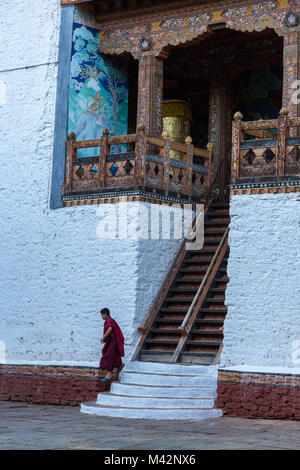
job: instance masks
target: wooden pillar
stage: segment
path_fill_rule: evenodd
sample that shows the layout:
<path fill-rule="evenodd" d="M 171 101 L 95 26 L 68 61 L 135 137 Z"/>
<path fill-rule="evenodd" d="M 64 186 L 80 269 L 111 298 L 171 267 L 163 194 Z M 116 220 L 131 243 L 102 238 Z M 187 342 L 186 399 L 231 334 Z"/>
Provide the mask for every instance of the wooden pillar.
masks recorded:
<path fill-rule="evenodd" d="M 289 112 L 288 108 L 282 108 L 279 115 L 278 120 L 278 124 L 277 147 L 276 170 L 276 175 L 282 176 L 285 175 L 286 165 L 286 147 L 287 131 L 288 133 L 287 127 L 287 123 Z"/>
<path fill-rule="evenodd" d="M 144 125 L 146 135 L 157 137 L 161 137 L 162 129 L 162 112 L 163 90 L 163 59 L 148 55 L 142 57 L 139 61 L 138 92 L 137 121 L 137 125 Z"/>
<path fill-rule="evenodd" d="M 73 164 L 74 160 L 76 157 L 77 153 L 73 146 L 74 143 L 76 139 L 76 136 L 74 132 L 71 132 L 68 136 L 66 146 L 66 155 L 65 176 L 65 182 L 63 186 L 63 191 L 70 192 L 72 191 L 73 179 Z"/>
<path fill-rule="evenodd" d="M 165 141 L 165 146 L 162 150 L 161 153 L 163 156 L 164 161 L 163 162 L 163 166 L 161 174 L 161 186 L 162 190 L 164 190 L 166 195 L 168 195 L 170 183 L 170 176 L 169 178 L 170 170 L 170 139 L 169 135 L 167 131 L 162 132 L 162 136 Z"/>
<path fill-rule="evenodd" d="M 240 165 L 240 145 L 242 137 L 241 127 L 243 118 L 243 116 L 240 112 L 236 112 L 234 116 L 234 120 L 232 126 L 232 147 L 231 170 L 231 181 L 234 182 L 239 177 Z"/>
<path fill-rule="evenodd" d="M 231 147 L 232 110 L 232 86 L 231 82 L 216 80 L 211 80 L 209 104 L 209 127 L 208 140 L 213 144 L 214 154 L 212 169 L 213 175 L 217 170 L 222 159 L 224 156 L 224 164 L 222 167 L 220 177 L 226 184 L 229 180 L 229 175 Z"/>
<path fill-rule="evenodd" d="M 145 126 L 142 124 L 138 124 L 137 129 L 136 137 L 135 154 L 135 159 L 134 174 L 136 187 L 140 187 L 145 188 L 145 178 L 146 156 L 146 143 Z"/>
<path fill-rule="evenodd" d="M 293 96 L 300 100 L 300 94 L 296 92 L 296 87 L 300 88 L 300 85 L 295 82 L 300 79 L 300 31 L 294 31 L 284 35 L 283 64 L 283 86 L 282 107 L 289 109 L 289 118 L 300 117 L 300 104 L 293 101 Z"/>
<path fill-rule="evenodd" d="M 187 165 L 186 168 L 185 176 L 184 181 L 184 194 L 189 196 L 189 200 L 191 199 L 193 188 L 192 177 L 193 155 L 193 150 L 192 139 L 189 135 L 185 140 L 187 151 L 185 155 L 185 160 Z"/>
<path fill-rule="evenodd" d="M 110 151 L 110 149 L 108 145 L 108 142 L 109 130 L 105 128 L 102 132 L 102 136 L 100 139 L 100 147 L 99 168 L 99 183 L 100 189 L 105 189 L 106 185 L 106 158 Z"/>

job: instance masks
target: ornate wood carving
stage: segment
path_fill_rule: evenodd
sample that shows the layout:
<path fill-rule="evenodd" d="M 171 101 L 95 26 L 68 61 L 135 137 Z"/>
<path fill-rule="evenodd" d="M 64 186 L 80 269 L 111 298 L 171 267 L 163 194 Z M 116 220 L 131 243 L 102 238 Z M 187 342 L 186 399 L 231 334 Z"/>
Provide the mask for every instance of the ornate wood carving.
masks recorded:
<path fill-rule="evenodd" d="M 243 117 L 240 113 L 236 113 L 234 117 L 232 137 L 232 170 L 231 174 L 233 183 L 241 183 L 245 180 L 252 183 L 264 181 L 264 179 L 267 183 L 269 177 L 274 177 L 278 178 L 287 177 L 287 181 L 291 178 L 299 177 L 300 173 L 300 162 L 297 156 L 297 150 L 300 145 L 300 137 L 289 137 L 290 130 L 298 127 L 299 119 L 288 119 L 289 110 L 283 107 L 277 120 L 245 122 L 242 122 Z M 256 130 L 263 131 L 267 128 L 277 130 L 277 136 L 274 132 L 274 138 L 260 139 L 260 132 L 257 133 L 258 137 L 256 140 L 243 140 L 244 134 L 247 134 L 247 130 L 251 131 Z"/>
<path fill-rule="evenodd" d="M 126 19 L 114 21 L 113 14 L 110 21 L 105 17 L 105 23 L 99 23 L 100 35 L 100 43 L 99 48 L 102 53 L 119 54 L 129 51 L 136 59 L 146 55 L 158 56 L 164 47 L 171 45 L 175 46 L 190 41 L 206 32 L 211 25 L 224 23 L 227 28 L 239 31 L 261 31 L 267 28 L 273 29 L 281 36 L 288 34 L 296 28 L 292 26 L 288 26 L 286 22 L 286 14 L 292 9 L 296 12 L 300 11 L 299 3 L 295 0 L 274 0 L 254 2 L 248 0 L 244 2 L 226 1 L 211 5 L 201 5 L 170 11 L 165 7 L 158 13 L 141 15 L 137 18 L 133 15 L 127 16 Z M 142 37 L 151 40 L 151 49 L 145 52 L 141 48 Z"/>
<path fill-rule="evenodd" d="M 295 117 L 299 116 L 300 107 L 298 103 L 293 103 L 292 97 L 296 90 L 293 85 L 296 80 L 300 80 L 300 31 L 288 32 L 290 33 L 285 34 L 284 39 L 283 64 L 283 106 L 289 109 L 291 117 Z"/>
<path fill-rule="evenodd" d="M 137 125 L 141 125 L 145 127 L 146 134 L 152 136 L 160 137 L 162 130 L 162 106 L 163 84 L 163 60 L 159 58 L 151 56 L 144 56 L 139 61 L 138 93 L 137 121 Z"/>

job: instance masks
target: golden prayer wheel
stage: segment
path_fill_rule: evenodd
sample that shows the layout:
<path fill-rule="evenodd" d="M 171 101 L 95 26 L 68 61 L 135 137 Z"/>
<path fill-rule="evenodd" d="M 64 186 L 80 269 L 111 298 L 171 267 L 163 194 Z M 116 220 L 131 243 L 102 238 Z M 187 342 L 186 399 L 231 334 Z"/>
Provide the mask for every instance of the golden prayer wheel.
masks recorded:
<path fill-rule="evenodd" d="M 191 106 L 186 101 L 182 100 L 169 100 L 163 102 L 163 130 L 168 132 L 170 139 L 175 142 L 183 143 L 185 142 L 185 138 L 191 134 L 192 113 Z M 171 149 L 170 154 L 170 158 L 178 160 L 182 160 L 183 154 L 180 152 Z"/>

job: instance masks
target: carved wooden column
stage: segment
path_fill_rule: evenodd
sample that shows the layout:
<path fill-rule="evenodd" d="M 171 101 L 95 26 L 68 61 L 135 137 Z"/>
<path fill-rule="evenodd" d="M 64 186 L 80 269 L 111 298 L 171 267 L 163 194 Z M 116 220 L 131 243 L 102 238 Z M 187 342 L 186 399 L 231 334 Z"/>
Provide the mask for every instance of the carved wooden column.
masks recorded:
<path fill-rule="evenodd" d="M 297 96 L 295 85 L 299 88 L 299 84 L 295 84 L 296 80 L 300 80 L 300 31 L 293 31 L 284 35 L 283 64 L 283 89 L 282 106 L 289 109 L 289 117 L 300 117 L 300 104 L 293 103 L 292 96 Z M 298 101 L 299 99 L 299 93 L 298 95 Z"/>
<path fill-rule="evenodd" d="M 138 93 L 137 120 L 137 125 L 144 125 L 146 135 L 157 137 L 161 137 L 162 127 L 162 112 L 163 90 L 163 59 L 156 57 L 147 55 L 139 59 Z"/>
<path fill-rule="evenodd" d="M 212 167 L 212 173 L 215 173 L 223 157 L 224 157 L 224 164 L 222 167 L 220 177 L 226 183 L 229 178 L 229 166 L 231 151 L 231 140 L 232 118 L 232 84 L 229 82 L 218 80 L 210 80 L 209 116 L 209 130 L 208 141 L 213 144 L 214 151 L 214 155 Z"/>

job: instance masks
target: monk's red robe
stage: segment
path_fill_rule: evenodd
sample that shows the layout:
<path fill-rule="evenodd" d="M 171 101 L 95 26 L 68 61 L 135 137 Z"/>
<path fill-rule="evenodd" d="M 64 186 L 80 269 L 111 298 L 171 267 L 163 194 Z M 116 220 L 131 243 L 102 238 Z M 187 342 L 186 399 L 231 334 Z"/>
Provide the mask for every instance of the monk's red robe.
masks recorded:
<path fill-rule="evenodd" d="M 109 317 L 108 317 L 104 324 L 104 328 L 103 335 L 104 336 L 110 326 L 112 329 L 112 333 L 105 339 L 105 343 L 102 352 L 102 356 L 100 362 L 100 367 L 102 370 L 111 371 L 115 368 L 121 367 L 122 363 L 121 357 L 125 356 L 124 355 L 124 337 L 120 328 L 116 321 Z"/>

